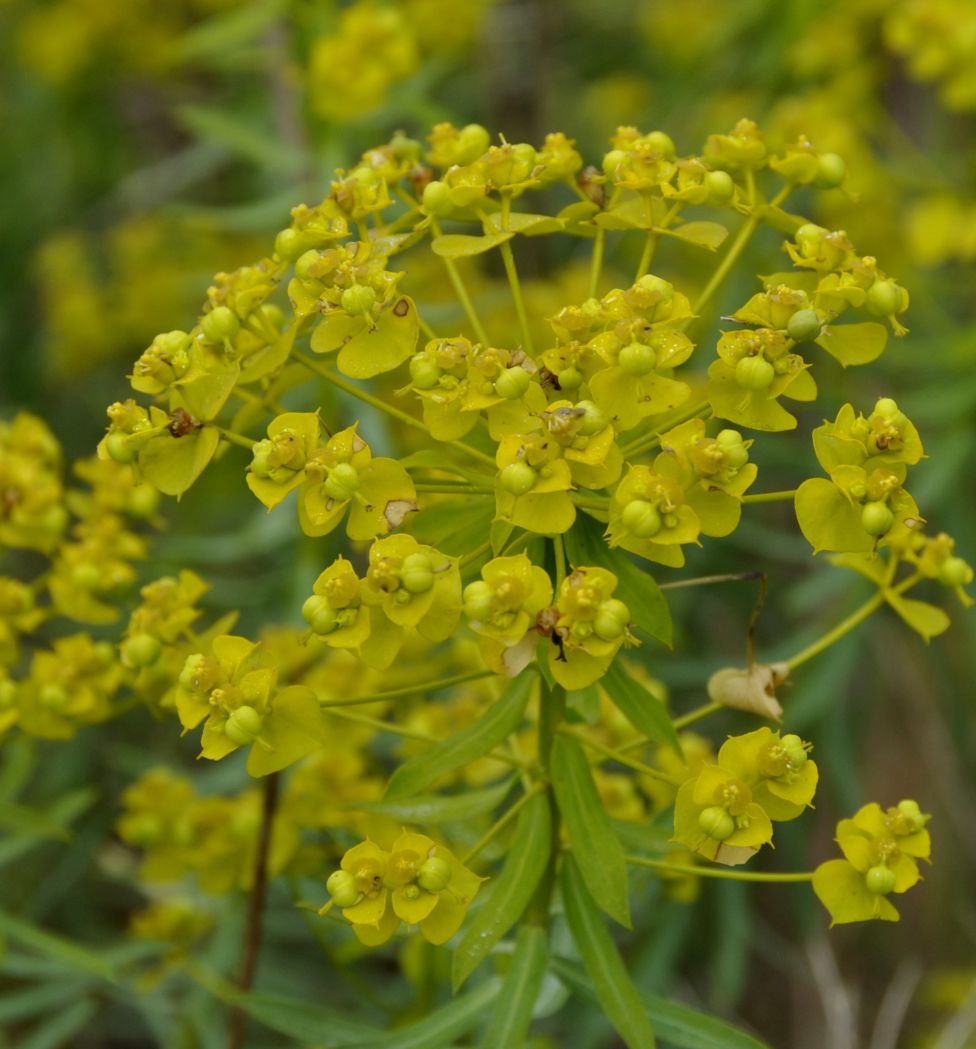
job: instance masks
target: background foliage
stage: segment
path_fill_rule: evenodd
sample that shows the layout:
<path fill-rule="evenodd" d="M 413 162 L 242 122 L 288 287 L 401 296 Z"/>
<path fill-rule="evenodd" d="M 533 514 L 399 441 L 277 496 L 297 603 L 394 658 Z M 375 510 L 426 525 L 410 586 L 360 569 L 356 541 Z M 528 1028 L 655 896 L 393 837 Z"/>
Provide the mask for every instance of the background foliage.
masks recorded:
<path fill-rule="evenodd" d="M 869 373 L 838 373 L 832 399 L 866 405 L 892 389 L 923 434 L 931 462 L 919 468 L 916 492 L 970 557 L 976 509 L 970 476 L 976 387 L 971 265 L 976 252 L 976 9 L 966 0 L 852 0 L 848 3 L 691 0 L 679 4 L 409 0 L 349 5 L 298 0 L 187 0 L 183 3 L 10 0 L 0 7 L 0 36 L 11 44 L 1 75 L 0 415 L 25 406 L 48 419 L 71 457 L 89 454 L 102 433 L 105 404 L 126 394 L 119 377 L 158 331 L 191 324 L 210 275 L 258 256 L 297 200 L 319 200 L 334 168 L 398 128 L 417 135 L 435 120 L 480 121 L 517 142 L 563 126 L 593 156 L 617 123 L 663 128 L 690 150 L 710 131 L 749 115 L 779 144 L 804 131 L 848 160 L 850 193 L 832 195 L 823 223 L 847 231 L 912 292 L 911 331 Z M 903 927 L 857 926 L 827 934 L 812 896 L 719 883 L 704 886 L 697 903 L 655 900 L 661 883 L 649 880 L 628 962 L 640 985 L 737 1018 L 775 1045 L 957 1048 L 976 1043 L 976 910 L 973 890 L 976 735 L 971 717 L 976 621 L 960 615 L 931 651 L 884 613 L 821 658 L 787 697 L 791 730 L 816 739 L 823 782 L 816 813 L 777 838 L 801 867 L 812 833 L 825 853 L 836 821 L 866 797 L 916 797 L 933 817 L 937 851 L 925 888 L 904 901 Z M 140 772 L 162 761 L 189 773 L 200 795 L 232 794 L 246 785 L 240 767 L 196 767 L 192 748 L 143 715 L 57 745 L 5 740 L 0 771 L 0 943 L 0 1045 L 220 1045 L 222 1027 L 207 974 L 234 970 L 245 903 L 240 893 L 211 900 L 213 926 L 195 978 L 164 979 L 168 959 L 151 943 L 121 936 L 141 900 L 132 880 L 134 857 L 113 835 L 120 793 Z M 242 608 L 245 630 L 300 602 L 321 555 L 256 505 L 231 515 L 219 475 L 188 495 L 159 544 L 155 572 L 192 567 L 213 581 L 208 609 Z M 417 941 L 405 948 L 402 971 L 315 956 L 307 926 L 282 884 L 273 891 L 259 989 L 337 1005 L 351 1001 L 394 1017 L 422 1008 L 446 981 L 431 976 L 447 960 Z M 858 600 L 848 574 L 814 568 L 788 505 L 748 518 L 719 557 L 707 547 L 688 558 L 692 573 L 764 568 L 771 592 L 757 630 L 763 652 L 785 651 L 798 639 L 779 636 L 780 623 L 799 622 L 812 639 Z M 667 681 L 677 708 L 692 707 L 707 672 L 737 656 L 755 595 L 744 585 L 673 594 L 678 654 L 650 670 Z M 548 1045 L 611 1046 L 605 1020 L 571 1006 L 551 1023 Z M 271 997 L 249 1045 L 280 1045 L 283 1032 L 303 1044 L 320 1019 L 278 1015 Z M 779 238 L 768 231 L 757 239 L 725 306 L 745 300 L 752 275 L 780 267 Z M 140 986 L 104 979 L 140 956 L 146 961 Z M 783 483 L 806 444 L 783 442 Z M 541 255 L 525 264 L 539 278 L 554 262 Z M 230 548 L 218 538 L 231 523 L 242 539 Z M 632 259 L 610 257 L 607 264 L 630 272 Z M 574 288 L 572 258 L 560 280 Z M 547 288 L 533 290 L 544 314 Z M 778 488 L 770 463 L 764 487 Z"/>

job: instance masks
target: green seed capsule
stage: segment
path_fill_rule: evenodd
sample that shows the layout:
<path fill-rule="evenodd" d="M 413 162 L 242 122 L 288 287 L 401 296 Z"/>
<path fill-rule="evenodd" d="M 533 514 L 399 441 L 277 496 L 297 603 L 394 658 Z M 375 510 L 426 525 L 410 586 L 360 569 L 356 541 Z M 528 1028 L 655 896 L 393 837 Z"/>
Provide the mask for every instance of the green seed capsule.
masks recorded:
<path fill-rule="evenodd" d="M 949 556 L 940 566 L 938 572 L 938 580 L 944 585 L 951 587 L 965 586 L 973 581 L 973 571 L 970 565 L 963 559 L 957 556 Z"/>
<path fill-rule="evenodd" d="M 162 650 L 162 646 L 159 640 L 151 635 L 143 633 L 131 636 L 121 643 L 121 653 L 123 661 L 128 665 L 134 667 L 147 667 L 153 665 L 159 658 Z"/>
<path fill-rule="evenodd" d="M 609 423 L 609 419 L 605 412 L 593 402 L 588 400 L 584 400 L 577 403 L 574 407 L 585 412 L 577 432 L 582 436 L 592 436 L 605 430 Z"/>
<path fill-rule="evenodd" d="M 361 316 L 367 314 L 375 304 L 376 298 L 376 291 L 369 285 L 355 284 L 344 290 L 341 296 L 341 306 L 346 313 L 352 316 Z"/>
<path fill-rule="evenodd" d="M 299 232 L 291 228 L 286 228 L 278 233 L 275 239 L 275 253 L 282 259 L 288 262 L 293 262 L 297 259 L 308 249 L 308 245 L 303 235 Z"/>
<path fill-rule="evenodd" d="M 523 461 L 516 461 L 505 467 L 499 475 L 499 484 L 503 490 L 515 496 L 521 496 L 527 494 L 535 486 L 538 476 L 535 470 Z"/>
<path fill-rule="evenodd" d="M 425 860 L 421 866 L 417 876 L 417 884 L 427 892 L 438 893 L 447 888 L 451 878 L 451 867 L 445 859 L 437 856 L 432 856 Z"/>
<path fill-rule="evenodd" d="M 323 485 L 323 489 L 330 498 L 339 501 L 349 500 L 358 489 L 360 484 L 358 471 L 350 463 L 339 463 L 331 468 L 327 478 Z"/>
<path fill-rule="evenodd" d="M 901 290 L 893 281 L 881 280 L 875 282 L 868 291 L 866 299 L 866 308 L 872 313 L 879 316 L 889 316 L 898 312 L 901 306 L 902 299 Z"/>
<path fill-rule="evenodd" d="M 407 556 L 402 563 L 400 571 L 400 584 L 408 593 L 417 594 L 425 592 L 433 586 L 434 577 L 430 557 L 424 553 L 415 553 Z"/>
<path fill-rule="evenodd" d="M 831 189 L 839 187 L 843 182 L 846 176 L 846 165 L 844 159 L 836 153 L 824 153 L 819 156 L 817 173 L 813 183 L 816 188 Z"/>
<path fill-rule="evenodd" d="M 240 329 L 240 321 L 230 308 L 225 306 L 218 306 L 203 317 L 200 323 L 201 330 L 210 343 L 221 343 L 225 340 L 234 340 Z"/>
<path fill-rule="evenodd" d="M 243 705 L 234 710 L 230 715 L 224 725 L 224 731 L 227 738 L 240 746 L 245 746 L 254 742 L 260 734 L 263 722 L 261 715 L 251 706 Z"/>
<path fill-rule="evenodd" d="M 866 503 L 862 509 L 861 520 L 862 526 L 869 535 L 876 537 L 880 537 L 886 534 L 891 528 L 894 522 L 894 515 L 885 503 L 880 501 Z"/>
<path fill-rule="evenodd" d="M 624 635 L 630 620 L 630 611 L 624 602 L 614 599 L 607 599 L 598 606 L 597 613 L 593 623 L 594 633 L 603 640 L 615 641 Z"/>
<path fill-rule="evenodd" d="M 327 635 L 337 628 L 339 624 L 337 611 L 332 607 L 323 595 L 313 595 L 304 602 L 302 609 L 302 616 L 316 635 Z"/>
<path fill-rule="evenodd" d="M 520 367 L 505 369 L 494 382 L 493 392 L 506 399 L 514 400 L 522 396 L 528 388 L 531 380 L 527 371 Z"/>
<path fill-rule="evenodd" d="M 489 584 L 480 579 L 471 583 L 464 589 L 463 596 L 464 613 L 469 620 L 477 622 L 483 621 L 491 614 L 494 603 L 494 592 Z"/>
<path fill-rule="evenodd" d="M 354 906 L 362 894 L 356 886 L 354 875 L 342 870 L 337 870 L 330 875 L 326 884 L 326 888 L 335 905 L 343 909 Z"/>
<path fill-rule="evenodd" d="M 321 260 L 321 255 L 319 251 L 315 249 L 311 249 L 302 254 L 296 261 L 294 267 L 296 277 L 302 281 L 315 280 L 315 271 L 318 267 Z"/>
<path fill-rule="evenodd" d="M 878 864 L 868 869 L 865 875 L 865 880 L 868 890 L 877 895 L 887 895 L 893 891 L 896 883 L 896 874 L 890 868 L 883 864 Z"/>
<path fill-rule="evenodd" d="M 764 358 L 759 356 L 747 356 L 737 362 L 735 370 L 735 379 L 737 384 L 744 389 L 757 392 L 767 389 L 775 379 L 775 370 L 772 364 Z"/>
<path fill-rule="evenodd" d="M 720 170 L 707 172 L 702 181 L 708 192 L 706 203 L 716 206 L 720 206 L 730 202 L 734 194 L 734 182 L 727 172 Z"/>
<path fill-rule="evenodd" d="M 699 815 L 698 822 L 700 829 L 712 839 L 718 841 L 723 841 L 730 837 L 735 831 L 735 822 L 729 813 L 719 806 L 712 806 L 703 810 Z"/>
<path fill-rule="evenodd" d="M 423 191 L 422 202 L 424 210 L 427 214 L 436 217 L 443 216 L 451 210 L 450 189 L 446 183 L 438 180 L 433 180 L 427 184 Z"/>
<path fill-rule="evenodd" d="M 440 369 L 427 355 L 419 354 L 411 359 L 409 369 L 412 383 L 418 389 L 431 389 L 437 386 L 442 374 Z"/>
<path fill-rule="evenodd" d="M 787 332 L 790 338 L 799 343 L 810 341 L 819 335 L 822 327 L 821 319 L 816 311 L 812 309 L 804 309 L 798 311 L 791 316 L 787 325 Z"/>
<path fill-rule="evenodd" d="M 644 539 L 650 538 L 659 532 L 664 525 L 660 514 L 653 504 L 642 500 L 633 500 L 624 506 L 621 516 L 621 521 L 625 528 L 635 537 Z"/>
<path fill-rule="evenodd" d="M 122 464 L 128 464 L 134 462 L 137 457 L 137 452 L 130 444 L 127 434 L 120 432 L 113 432 L 108 435 L 105 442 L 105 450 L 111 459 Z"/>
<path fill-rule="evenodd" d="M 622 348 L 618 356 L 618 363 L 622 370 L 628 374 L 639 377 L 647 374 L 653 370 L 656 365 L 656 354 L 651 347 L 636 342 Z"/>
<path fill-rule="evenodd" d="M 577 389 L 582 385 L 583 379 L 582 373 L 575 367 L 569 366 L 559 373 L 557 377 L 560 389 L 567 391 L 572 391 Z"/>

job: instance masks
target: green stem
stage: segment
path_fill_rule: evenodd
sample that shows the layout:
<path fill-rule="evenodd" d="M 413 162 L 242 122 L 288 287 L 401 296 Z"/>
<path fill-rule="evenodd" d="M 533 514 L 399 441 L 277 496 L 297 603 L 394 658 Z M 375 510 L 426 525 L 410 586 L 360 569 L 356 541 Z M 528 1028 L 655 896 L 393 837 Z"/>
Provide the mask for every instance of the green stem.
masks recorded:
<path fill-rule="evenodd" d="M 678 413 L 672 417 L 663 421 L 654 433 L 636 439 L 622 448 L 623 457 L 628 458 L 652 449 L 660 444 L 662 433 L 695 418 L 709 419 L 712 415 L 713 411 L 708 401 L 703 401 Z"/>
<path fill-rule="evenodd" d="M 442 258 L 452 285 L 479 342 L 486 347 L 490 345 L 490 341 L 471 300 L 461 277 L 453 260 L 448 258 Z M 431 229 L 435 236 L 441 236 L 441 230 L 439 224 L 432 218 Z"/>
<path fill-rule="evenodd" d="M 381 702 L 418 694 L 434 692 L 468 682 L 494 676 L 494 672 L 489 670 L 469 672 L 433 681 L 425 682 L 363 696 L 341 699 L 320 699 L 319 703 L 322 708 L 341 707 Z"/>
<path fill-rule="evenodd" d="M 754 174 L 748 170 L 746 174 L 749 197 L 750 215 L 739 231 L 736 237 L 692 307 L 693 317 L 688 319 L 679 330 L 684 331 L 690 326 L 711 299 L 730 271 L 744 250 L 762 219 L 757 212 Z M 770 203 L 770 206 L 778 206 L 793 187 L 787 184 Z"/>
<path fill-rule="evenodd" d="M 629 864 L 669 873 L 740 881 L 761 882 L 798 883 L 811 881 L 815 872 L 797 872 L 778 874 L 773 873 L 740 871 L 703 866 L 675 864 L 662 860 L 656 860 L 630 855 L 624 857 Z"/>
<path fill-rule="evenodd" d="M 491 550 L 491 544 L 490 540 L 479 545 L 478 547 L 461 557 L 458 563 L 459 570 L 478 560 Z"/>
<path fill-rule="evenodd" d="M 419 482 L 414 484 L 415 491 L 419 493 L 455 494 L 464 496 L 479 495 L 495 495 L 495 489 L 487 486 L 475 486 L 461 483 L 453 484 L 448 482 L 438 483 Z"/>
<path fill-rule="evenodd" d="M 525 350 L 530 356 L 534 356 L 534 349 L 520 283 L 513 252 L 510 243 L 506 241 L 499 246 L 512 294 L 513 300 L 518 318 Z"/>
<path fill-rule="evenodd" d="M 881 589 L 871 598 L 836 626 L 811 644 L 786 661 L 790 671 L 808 661 L 844 637 L 886 602 L 888 593 L 902 594 L 921 579 L 919 572 L 908 577 L 895 587 Z"/>
<path fill-rule="evenodd" d="M 251 450 L 257 441 L 246 437 L 225 428 L 217 427 L 218 431 L 223 438 L 230 442 L 246 449 Z"/>
<path fill-rule="evenodd" d="M 793 500 L 796 494 L 796 489 L 792 490 L 788 490 L 744 495 L 741 499 L 742 504 L 757 503 L 768 503 L 782 501 Z"/>
<path fill-rule="evenodd" d="M 542 782 L 537 782 L 518 799 L 460 859 L 462 865 L 467 866 L 471 860 L 481 852 L 484 848 L 519 812 L 532 798 L 546 789 L 548 784 Z"/>
<path fill-rule="evenodd" d="M 715 703 L 709 703 L 703 705 L 680 717 L 673 719 L 673 726 L 677 732 L 688 726 L 722 709 L 722 705 Z"/>
<path fill-rule="evenodd" d="M 596 298 L 603 264 L 605 241 L 605 229 L 598 227 L 595 237 L 591 259 L 588 293 L 588 298 Z"/>
<path fill-rule="evenodd" d="M 680 786 L 682 782 L 658 769 L 628 757 L 619 751 L 605 746 L 592 738 L 586 733 L 567 726 L 563 725 L 558 727 L 557 731 L 564 735 L 574 738 L 585 746 L 599 753 L 607 760 L 611 760 L 672 786 Z"/>
<path fill-rule="evenodd" d="M 325 706 L 322 710 L 329 715 L 360 724 L 366 725 L 380 731 L 406 738 L 432 744 L 443 742 L 442 738 L 434 736 L 421 730 L 414 730 L 375 718 L 341 709 Z M 493 750 L 486 756 L 521 769 L 527 767 L 526 763 L 503 751 Z"/>
<path fill-rule="evenodd" d="M 293 351 L 292 357 L 307 368 L 351 396 L 406 425 L 423 433 L 430 438 L 428 427 L 420 420 L 396 408 L 352 383 L 337 373 L 300 353 Z M 454 448 L 483 464 L 490 466 L 493 473 L 496 468 L 494 459 L 461 441 L 448 442 Z"/>

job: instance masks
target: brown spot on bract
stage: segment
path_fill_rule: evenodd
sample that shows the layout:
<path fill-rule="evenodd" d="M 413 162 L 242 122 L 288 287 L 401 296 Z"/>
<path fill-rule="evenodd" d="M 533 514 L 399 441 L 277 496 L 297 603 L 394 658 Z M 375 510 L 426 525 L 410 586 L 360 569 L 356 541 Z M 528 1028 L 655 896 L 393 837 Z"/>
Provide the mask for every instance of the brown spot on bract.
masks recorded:
<path fill-rule="evenodd" d="M 393 309 L 393 313 L 398 317 L 405 317 L 409 311 L 409 303 L 407 299 L 403 298 L 397 302 Z"/>
<path fill-rule="evenodd" d="M 168 428 L 170 433 L 173 437 L 178 438 L 185 436 L 200 426 L 185 409 L 178 407 L 172 411 L 170 416 L 171 420 Z"/>
<path fill-rule="evenodd" d="M 408 513 L 415 512 L 417 508 L 416 502 L 409 500 L 392 500 L 387 503 L 384 512 L 384 516 L 389 524 L 391 529 L 396 529 L 401 525 Z"/>

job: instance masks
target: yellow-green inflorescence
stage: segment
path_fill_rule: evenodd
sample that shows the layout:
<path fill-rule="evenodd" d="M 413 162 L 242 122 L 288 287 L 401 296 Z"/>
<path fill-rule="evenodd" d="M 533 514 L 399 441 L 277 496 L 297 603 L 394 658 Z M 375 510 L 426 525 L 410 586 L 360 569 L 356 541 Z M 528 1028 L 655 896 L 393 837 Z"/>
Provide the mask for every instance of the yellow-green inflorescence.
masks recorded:
<path fill-rule="evenodd" d="M 917 584 L 937 581 L 967 603 L 972 570 L 944 532 L 931 537 L 906 483 L 924 455 L 917 429 L 890 395 L 869 406 L 829 405 L 812 441 L 823 476 L 799 479 L 791 492 L 755 492 L 765 442 L 798 425 L 787 405 L 818 400 L 817 377 L 873 362 L 903 327 L 909 294 L 843 231 L 823 227 L 781 206 L 798 185 L 830 193 L 845 182 L 844 161 L 802 139 L 774 151 L 751 120 L 684 156 L 666 133 L 619 127 L 606 154 L 587 167 L 572 139 L 554 132 L 539 146 L 493 139 L 480 125 L 434 127 L 425 144 L 399 133 L 338 173 L 323 201 L 297 206 L 265 257 L 214 278 L 194 324 L 158 335 L 131 368 L 132 397 L 112 403 L 97 459 L 76 465 L 80 485 L 66 482 L 59 446 L 42 422 L 24 414 L 0 429 L 0 545 L 34 551 L 46 564 L 34 581 L 0 576 L 0 729 L 60 739 L 138 703 L 201 732 L 201 756 L 214 761 L 245 750 L 250 774 L 263 777 L 292 766 L 272 869 L 320 873 L 338 860 L 327 890 L 364 944 L 382 944 L 405 922 L 439 944 L 456 934 L 481 880 L 465 865 L 508 824 L 488 821 L 464 862 L 431 837 L 395 826 L 377 807 L 388 770 L 369 746 L 377 734 L 399 736 L 404 763 L 389 785 L 395 795 L 427 748 L 459 737 L 474 757 L 423 782 L 420 792 L 522 780 L 526 819 L 536 794 L 547 791 L 553 738 L 588 747 L 593 789 L 579 793 L 623 821 L 674 806 L 674 850 L 648 858 L 687 899 L 704 860 L 737 867 L 772 841 L 773 826 L 810 808 L 819 776 L 806 740 L 767 726 L 728 738 L 715 757 L 708 742 L 678 729 L 722 706 L 778 720 L 775 686 L 885 603 L 927 638 L 949 625 L 941 608 L 904 595 Z M 877 586 L 867 605 L 789 660 L 720 669 L 708 681 L 709 704 L 671 727 L 662 689 L 620 654 L 644 640 L 671 640 L 667 607 L 652 574 L 682 568 L 692 547 L 733 534 L 750 503 L 790 500 L 809 544 Z M 241 637 L 231 612 L 205 625 L 205 583 L 190 570 L 138 584 L 161 494 L 182 497 L 218 458 L 269 513 L 293 514 L 316 562 L 289 627 Z M 888 896 L 912 885 L 929 842 L 917 804 L 868 806 L 837 829 L 844 858 L 808 876 L 836 922 L 894 916 Z M 256 840 L 254 805 L 209 806 L 185 784 L 154 773 L 131 789 L 119 831 L 163 877 L 192 870 L 222 886 L 201 846 L 228 853 Z M 717 294 L 761 223 L 784 232 L 783 267 L 707 332 Z M 520 280 L 518 262 L 531 237 L 592 246 L 589 264 L 541 287 Z M 120 622 L 117 644 L 74 632 L 25 654 L 22 640 L 57 615 L 100 629 Z M 190 939 L 205 925 L 175 904 L 142 922 Z M 712 276 L 696 284 L 660 254 L 718 253 Z M 297 827 L 341 829 L 341 849 L 303 851 Z M 398 69 L 415 60 L 384 28 L 382 49 Z M 319 88 L 330 82 L 326 46 L 312 59 Z M 362 25 L 350 14 L 337 33 L 361 44 Z M 609 244 L 627 271 L 605 264 Z"/>

